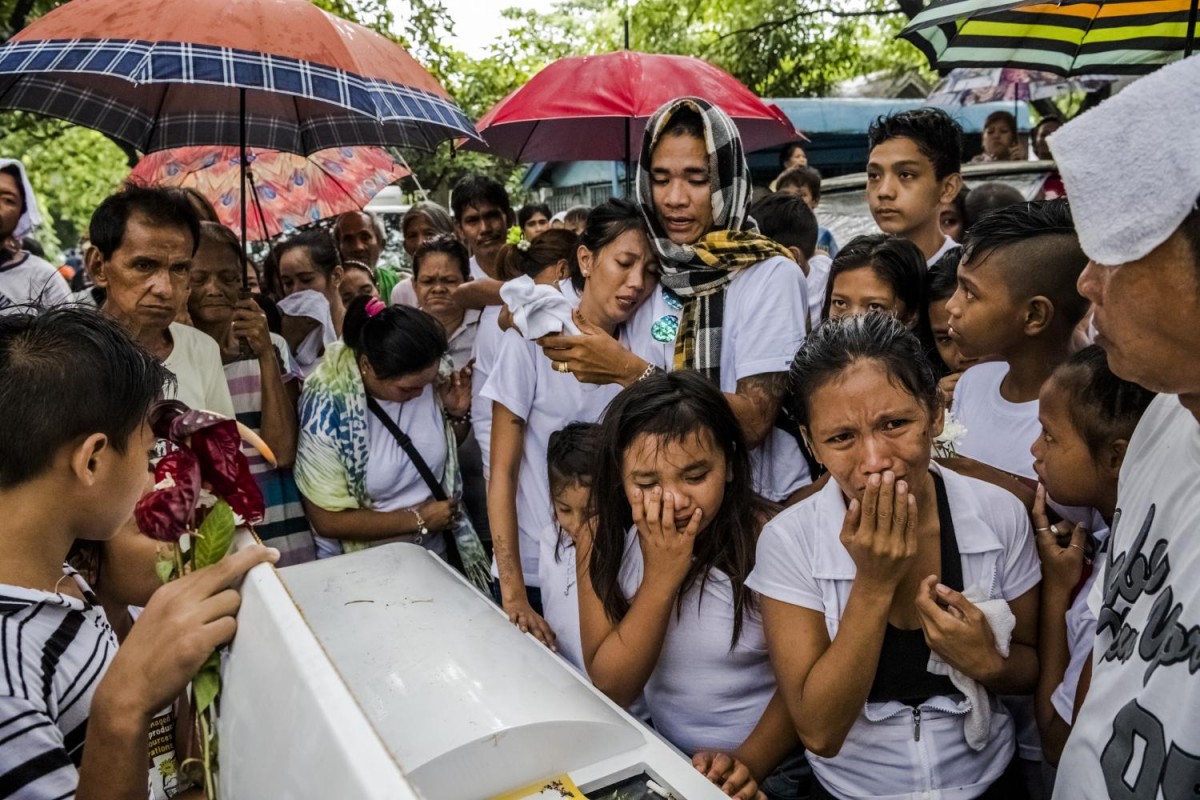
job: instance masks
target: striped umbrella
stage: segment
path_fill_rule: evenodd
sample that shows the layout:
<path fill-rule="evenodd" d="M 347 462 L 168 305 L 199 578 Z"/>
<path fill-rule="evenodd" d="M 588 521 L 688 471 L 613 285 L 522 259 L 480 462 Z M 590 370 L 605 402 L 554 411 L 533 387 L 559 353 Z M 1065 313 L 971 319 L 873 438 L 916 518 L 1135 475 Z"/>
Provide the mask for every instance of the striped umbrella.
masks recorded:
<path fill-rule="evenodd" d="M 1081 2 L 1065 0 L 1058 4 L 1024 4 L 1010 0 L 949 0 L 934 4 L 913 19 L 900 35 L 918 47 L 938 71 L 967 67 L 1009 67 L 1040 70 L 1067 77 L 1103 74 L 1140 76 L 1192 53 L 1200 0 L 1126 0 L 1122 2 Z"/>

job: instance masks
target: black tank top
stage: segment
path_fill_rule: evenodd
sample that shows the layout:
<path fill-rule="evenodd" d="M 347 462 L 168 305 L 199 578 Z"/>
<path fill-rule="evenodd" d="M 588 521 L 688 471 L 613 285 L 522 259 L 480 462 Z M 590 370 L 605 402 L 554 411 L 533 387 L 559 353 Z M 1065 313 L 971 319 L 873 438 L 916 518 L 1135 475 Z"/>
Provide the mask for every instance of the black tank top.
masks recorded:
<path fill-rule="evenodd" d="M 916 706 L 934 696 L 960 694 L 947 676 L 930 674 L 927 669 L 931 651 L 925 640 L 922 628 L 907 631 L 887 623 L 875 677 L 868 696 L 868 701 L 874 703 L 897 701 Z M 932 473 L 936 492 L 940 534 L 941 570 L 940 583 L 961 592 L 963 588 L 962 565 L 944 482 L 940 475 Z"/>

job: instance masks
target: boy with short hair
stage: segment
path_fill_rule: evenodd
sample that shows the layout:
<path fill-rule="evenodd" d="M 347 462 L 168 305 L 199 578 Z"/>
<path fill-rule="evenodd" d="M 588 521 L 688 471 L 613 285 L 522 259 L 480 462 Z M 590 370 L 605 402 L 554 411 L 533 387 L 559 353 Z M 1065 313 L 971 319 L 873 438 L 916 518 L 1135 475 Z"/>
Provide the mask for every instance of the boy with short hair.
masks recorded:
<path fill-rule="evenodd" d="M 0 685 L 0 796 L 36 800 L 55 798 L 146 798 L 148 783 L 148 730 L 151 719 L 181 693 L 213 649 L 233 637 L 239 597 L 228 588 L 256 564 L 278 558 L 278 552 L 257 545 L 157 589 L 119 651 L 115 635 L 89 586 L 64 563 L 74 541 L 108 541 L 127 523 L 147 484 L 149 453 L 155 442 L 146 414 L 170 373 L 114 321 L 92 310 L 67 306 L 41 314 L 19 313 L 0 317 L 0 502 L 0 551 L 0 635 L 5 667 Z"/>
<path fill-rule="evenodd" d="M 819 227 L 810 206 L 801 195 L 781 190 L 757 200 L 750 208 L 750 215 L 757 223 L 762 234 L 789 249 L 806 276 L 809 319 L 814 327 L 820 320 L 821 309 L 832 261 L 828 254 L 818 252 L 817 244 Z"/>
<path fill-rule="evenodd" d="M 777 193 L 791 193 L 800 197 L 814 213 L 820 204 L 822 175 L 816 168 L 808 166 L 801 166 L 788 169 L 776 180 Z M 818 226 L 816 250 L 832 259 L 837 256 L 838 246 L 832 233 L 826 227 Z"/>
<path fill-rule="evenodd" d="M 929 265 L 935 263 L 948 251 L 958 246 L 940 227 L 940 213 L 944 206 L 953 202 L 961 188 L 962 128 L 942 110 L 934 108 L 920 108 L 880 117 L 867 130 L 870 152 L 867 167 L 867 200 L 874 220 L 882 232 L 910 240 L 920 248 Z"/>
<path fill-rule="evenodd" d="M 987 214 L 968 232 L 963 257 L 958 268 L 958 288 L 947 304 L 951 337 L 966 358 L 992 358 L 971 368 L 961 377 L 954 394 L 953 418 L 967 428 L 956 452 L 1017 476 L 1035 479 L 1030 446 L 1039 435 L 1038 396 L 1045 379 L 1071 355 L 1073 330 L 1087 312 L 1088 303 L 1076 290 L 1076 281 L 1086 265 L 1066 200 L 1017 204 Z"/>

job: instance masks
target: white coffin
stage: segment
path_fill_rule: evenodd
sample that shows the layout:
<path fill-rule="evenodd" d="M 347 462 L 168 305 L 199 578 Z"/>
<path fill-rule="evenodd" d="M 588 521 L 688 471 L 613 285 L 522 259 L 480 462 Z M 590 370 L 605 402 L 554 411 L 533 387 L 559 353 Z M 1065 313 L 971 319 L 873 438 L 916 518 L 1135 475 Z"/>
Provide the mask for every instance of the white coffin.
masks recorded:
<path fill-rule="evenodd" d="M 692 768 L 689 761 L 598 692 L 562 660 L 508 622 L 500 610 L 442 562 L 417 545 L 393 544 L 281 570 L 257 567 L 245 581 L 238 635 L 225 664 L 220 731 L 222 797 L 228 800 L 271 797 L 322 800 L 336 797 L 445 800 L 482 800 L 566 773 L 586 793 L 643 772 L 679 800 L 725 797 Z"/>

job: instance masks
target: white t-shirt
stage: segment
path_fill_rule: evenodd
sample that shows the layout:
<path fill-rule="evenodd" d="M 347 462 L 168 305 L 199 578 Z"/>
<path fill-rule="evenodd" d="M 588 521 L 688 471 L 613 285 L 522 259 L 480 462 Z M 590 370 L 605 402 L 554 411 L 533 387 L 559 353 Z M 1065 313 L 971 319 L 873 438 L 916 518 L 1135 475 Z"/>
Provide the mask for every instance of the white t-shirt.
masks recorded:
<path fill-rule="evenodd" d="M 501 306 L 488 306 L 482 310 L 476 329 L 472 352 L 475 362 L 473 367 L 471 412 L 472 418 L 472 430 L 480 449 L 485 480 L 490 476 L 490 460 L 492 401 L 483 396 L 483 391 L 496 360 L 504 332 L 499 326 L 498 322 Z"/>
<path fill-rule="evenodd" d="M 366 487 L 372 510 L 386 512 L 412 508 L 432 500 L 431 490 L 410 458 L 376 415 L 368 410 L 368 452 L 366 476 Z M 434 395 L 435 389 L 431 383 L 417 398 L 401 403 L 379 400 L 379 406 L 411 439 L 415 448 L 435 476 L 440 477 L 445 467 L 447 452 L 444 423 Z M 422 542 L 426 548 L 442 554 L 445 549 L 443 536 L 434 534 Z"/>
<path fill-rule="evenodd" d="M 837 755 L 830 758 L 807 754 L 815 774 L 836 796 L 906 798 L 950 796 L 974 798 L 1001 776 L 1014 754 L 1014 724 L 1008 712 L 997 700 L 992 702 L 991 731 L 983 751 L 972 751 L 962 731 L 969 703 L 941 695 L 921 703 L 920 738 L 915 737 L 912 707 L 900 702 L 867 703 Z M 856 573 L 856 565 L 839 538 L 846 511 L 846 500 L 837 482 L 831 480 L 821 492 L 782 512 L 767 524 L 758 541 L 755 567 L 747 584 L 763 596 L 822 613 L 831 641 L 836 638 Z M 991 598 L 1016 599 L 1040 583 L 1041 574 L 1028 514 L 1015 496 L 990 484 L 931 465 L 931 470 L 942 475 L 958 542 L 965 588 L 979 587 Z M 938 790 L 954 788 L 958 792 L 939 795 Z"/>
<path fill-rule="evenodd" d="M 671 612 L 658 662 L 645 686 L 643 695 L 656 730 L 688 756 L 700 750 L 731 751 L 740 746 L 754 729 L 775 692 L 775 679 L 771 667 L 758 606 L 745 608 L 740 637 L 731 650 L 734 621 L 733 592 L 728 576 L 718 570 L 712 570 L 701 588 L 699 580 L 684 596 L 680 613 Z M 644 565 L 636 529 L 628 532 L 618 580 L 623 594 L 632 599 L 642 582 Z"/>
<path fill-rule="evenodd" d="M 949 236 L 945 234 L 943 244 L 935 254 L 927 260 L 927 266 L 931 267 L 944 256 L 953 249 L 961 247 L 961 245 Z"/>
<path fill-rule="evenodd" d="M 1200 595 L 1200 454 L 1200 424 L 1174 395 L 1160 395 L 1150 404 L 1131 439 L 1120 473 L 1117 514 L 1114 518 L 1107 557 L 1090 597 L 1097 624 L 1091 684 L 1060 761 L 1054 796 L 1058 800 L 1082 800 L 1109 796 L 1149 800 L 1194 797 L 1200 769 Z"/>
<path fill-rule="evenodd" d="M 544 618 L 556 637 L 557 652 L 580 672 L 586 674 L 582 653 L 574 544 L 569 535 L 561 534 L 555 523 L 539 537 L 540 550 L 538 562 L 539 584 Z"/>
<path fill-rule="evenodd" d="M 1010 473 L 1036 479 L 1030 447 L 1042 432 L 1038 417 L 1039 405 L 1037 400 L 1021 403 L 1012 403 L 1001 397 L 1000 386 L 1010 367 L 1004 362 L 986 362 L 970 367 L 962 376 L 954 392 L 952 408 L 952 417 L 967 429 L 957 448 L 958 453 Z"/>
<path fill-rule="evenodd" d="M 171 323 L 168 329 L 173 342 L 172 351 L 162 364 L 175 375 L 176 381 L 174 387 L 166 392 L 172 399 L 177 399 L 194 409 L 210 411 L 231 418 L 235 418 L 235 409 L 226 379 L 219 346 L 211 337 L 196 329 L 179 323 Z"/>
<path fill-rule="evenodd" d="M 757 375 L 787 372 L 806 335 L 805 319 L 801 310 L 808 308 L 806 280 L 794 261 L 781 257 L 774 257 L 736 274 L 730 283 L 726 295 L 721 353 L 721 372 L 720 387 L 723 392 L 734 394 L 738 380 Z M 769 499 L 779 502 L 812 481 L 797 440 L 783 430 L 774 427 L 763 443 L 750 454 L 755 490 Z"/>
<path fill-rule="evenodd" d="M 22 252 L 11 262 L 0 268 L 0 312 L 13 306 L 36 305 L 46 308 L 68 302 L 71 294 L 69 286 L 65 280 L 51 264 L 30 253 Z"/>
<path fill-rule="evenodd" d="M 1089 606 L 1088 600 L 1099 570 L 1092 571 L 1079 589 L 1074 600 L 1065 615 L 1069 660 L 1063 679 L 1051 694 L 1051 703 L 1059 717 L 1070 725 L 1073 721 L 1075 704 L 1079 681 L 1085 664 L 1090 661 L 1096 633 L 1096 620 Z M 1106 527 L 1090 533 L 1097 546 L 1097 565 L 1106 555 L 1106 544 L 1109 532 Z"/>
<path fill-rule="evenodd" d="M 829 277 L 832 265 L 832 260 L 827 254 L 816 254 L 809 262 L 809 270 L 806 280 L 809 320 L 814 329 L 820 322 Z"/>

